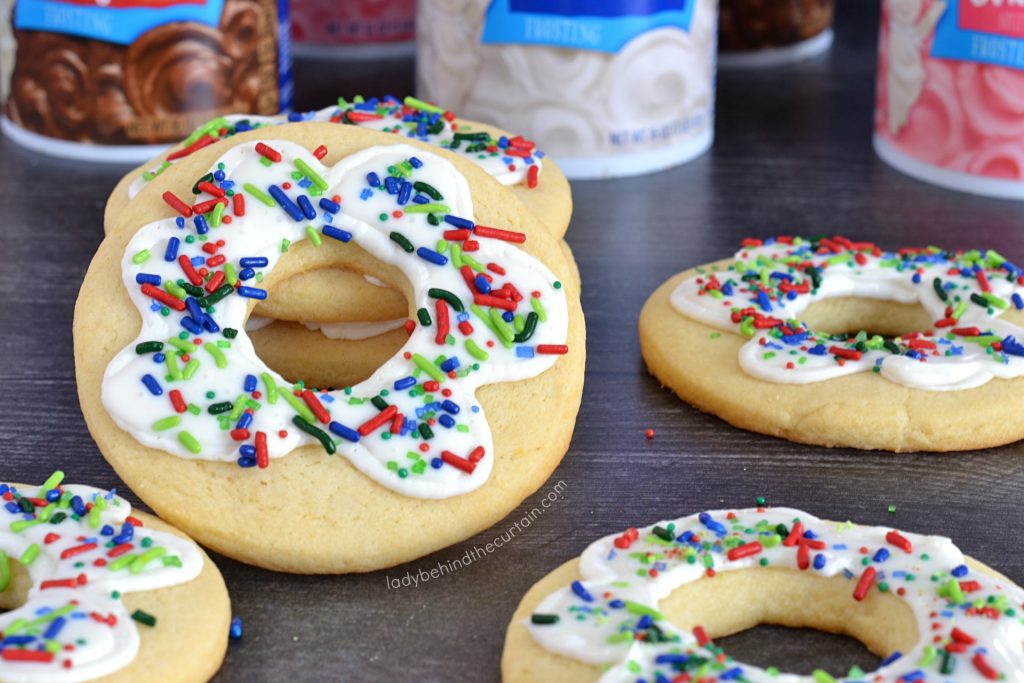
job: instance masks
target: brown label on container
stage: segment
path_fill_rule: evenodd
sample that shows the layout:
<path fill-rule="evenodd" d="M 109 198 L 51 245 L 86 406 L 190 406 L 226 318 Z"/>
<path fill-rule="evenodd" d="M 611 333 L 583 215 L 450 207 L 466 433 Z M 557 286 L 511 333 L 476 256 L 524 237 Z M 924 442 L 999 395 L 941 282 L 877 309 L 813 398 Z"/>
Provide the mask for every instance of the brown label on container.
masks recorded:
<path fill-rule="evenodd" d="M 277 0 L 226 0 L 216 27 L 196 21 L 172 21 L 151 26 L 126 45 L 52 31 L 21 29 L 14 14 L 5 13 L 4 20 L 16 46 L 3 111 L 17 126 L 42 135 L 67 140 L 105 144 L 152 144 L 180 140 L 202 123 L 218 115 L 231 112 L 274 114 L 280 112 L 279 62 L 280 28 Z"/>

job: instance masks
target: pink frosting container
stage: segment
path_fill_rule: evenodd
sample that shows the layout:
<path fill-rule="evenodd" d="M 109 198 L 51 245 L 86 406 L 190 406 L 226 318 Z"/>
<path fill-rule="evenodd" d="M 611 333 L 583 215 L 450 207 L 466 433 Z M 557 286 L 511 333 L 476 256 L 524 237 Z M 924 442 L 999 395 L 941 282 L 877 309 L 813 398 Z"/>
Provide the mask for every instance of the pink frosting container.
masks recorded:
<path fill-rule="evenodd" d="M 1003 0 L 883 0 L 882 9 L 875 115 L 874 148 L 881 158 L 896 169 L 918 179 L 955 190 L 1024 201 L 1024 5 Z"/>

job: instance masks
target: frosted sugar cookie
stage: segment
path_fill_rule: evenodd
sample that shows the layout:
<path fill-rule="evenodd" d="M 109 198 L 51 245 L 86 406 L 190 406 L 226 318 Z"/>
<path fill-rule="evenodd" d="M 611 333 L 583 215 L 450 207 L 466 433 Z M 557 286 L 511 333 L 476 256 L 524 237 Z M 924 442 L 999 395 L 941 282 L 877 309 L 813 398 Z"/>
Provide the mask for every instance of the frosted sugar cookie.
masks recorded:
<path fill-rule="evenodd" d="M 66 683 L 98 680 L 113 683 L 153 680 L 189 683 L 209 680 L 221 665 L 226 649 L 230 617 L 229 598 L 219 571 L 200 548 L 176 530 L 147 514 L 132 511 L 129 503 L 113 493 L 86 486 L 62 484 L 64 474 L 57 472 L 41 486 L 0 483 L 0 609 L 0 656 L 0 679 L 8 683 Z"/>
<path fill-rule="evenodd" d="M 562 252 L 532 214 L 474 164 L 406 145 L 373 146 L 389 136 L 361 129 L 316 123 L 277 127 L 282 139 L 235 135 L 209 159 L 202 150 L 175 166 L 176 176 L 160 175 L 167 191 L 179 196 L 201 176 L 215 173 L 203 192 L 231 199 L 216 219 L 174 217 L 158 196 L 131 209 L 138 229 L 111 231 L 91 264 L 75 312 L 76 366 L 83 411 L 103 454 L 147 503 L 220 553 L 270 568 L 302 572 L 368 571 L 412 559 L 465 538 L 504 516 L 544 481 L 566 451 L 581 396 L 584 351 L 583 324 L 577 292 L 555 274 L 570 271 Z M 287 382 L 258 358 L 243 327 L 254 302 L 273 296 L 275 284 L 304 271 L 324 267 L 399 268 L 416 311 L 416 325 L 401 351 L 355 387 L 329 392 Z M 294 511 L 281 508 L 285 499 L 303 501 Z M 204 515 L 195 514 L 200 489 Z"/>
<path fill-rule="evenodd" d="M 605 537 L 537 583 L 525 596 L 509 625 L 502 662 L 504 683 L 552 681 L 618 683 L 682 681 L 730 681 L 806 683 L 869 681 L 970 682 L 1024 680 L 1024 589 L 967 557 L 947 538 L 919 535 L 892 529 L 824 521 L 798 509 L 756 509 L 705 512 Z M 819 668 L 810 677 L 768 670 L 733 659 L 712 641 L 764 623 L 811 628 L 853 636 L 883 660 L 877 671 L 836 677 Z"/>
<path fill-rule="evenodd" d="M 808 240 L 797 238 L 747 240 L 732 260 L 707 265 L 675 275 L 655 291 L 644 306 L 639 322 L 642 351 L 651 373 L 685 400 L 740 427 L 805 443 L 873 449 L 950 451 L 992 447 L 1024 438 L 1024 424 L 1016 417 L 1024 407 L 1023 281 L 1021 269 L 993 250 L 951 252 L 932 247 L 887 251 L 872 244 L 836 237 Z"/>

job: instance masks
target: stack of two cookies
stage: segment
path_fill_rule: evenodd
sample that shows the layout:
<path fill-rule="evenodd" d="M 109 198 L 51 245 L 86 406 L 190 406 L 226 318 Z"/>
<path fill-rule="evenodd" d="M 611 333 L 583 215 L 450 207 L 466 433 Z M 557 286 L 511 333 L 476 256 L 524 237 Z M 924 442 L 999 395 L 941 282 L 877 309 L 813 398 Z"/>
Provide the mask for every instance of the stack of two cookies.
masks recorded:
<path fill-rule="evenodd" d="M 497 522 L 545 482 L 568 448 L 582 393 L 585 337 L 576 266 L 562 238 L 572 209 L 568 184 L 557 168 L 522 138 L 459 120 L 415 101 L 348 102 L 292 120 L 225 117 L 124 179 L 109 200 L 103 241 L 83 283 L 75 314 L 76 367 L 82 411 L 103 454 L 134 492 L 166 520 L 222 554 L 270 569 L 303 573 L 362 572 L 392 566 L 458 542 Z"/>

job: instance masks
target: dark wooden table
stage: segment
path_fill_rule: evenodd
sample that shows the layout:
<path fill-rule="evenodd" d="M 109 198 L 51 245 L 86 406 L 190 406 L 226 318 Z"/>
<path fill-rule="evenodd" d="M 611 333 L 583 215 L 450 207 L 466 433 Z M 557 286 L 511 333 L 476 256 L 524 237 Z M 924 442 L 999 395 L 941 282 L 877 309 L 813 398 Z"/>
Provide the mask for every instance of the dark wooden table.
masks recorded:
<path fill-rule="evenodd" d="M 1017 262 L 1024 261 L 1024 205 L 943 191 L 904 177 L 882 164 L 870 149 L 878 9 L 871 3 L 840 3 L 836 44 L 829 54 L 798 66 L 753 73 L 724 73 L 719 76 L 716 142 L 710 153 L 686 166 L 643 178 L 574 184 L 575 216 L 568 236 L 582 271 L 589 338 L 587 383 L 572 448 L 550 482 L 508 519 L 467 541 L 400 568 L 360 576 L 302 577 L 273 574 L 216 556 L 245 627 L 244 639 L 232 644 L 218 681 L 347 680 L 496 681 L 505 628 L 521 596 L 536 580 L 604 534 L 707 508 L 751 506 L 760 494 L 773 504 L 802 507 L 820 516 L 951 536 L 968 553 L 1023 583 L 1024 461 L 1019 444 L 981 452 L 901 455 L 808 447 L 737 430 L 682 403 L 647 374 L 639 352 L 635 320 L 648 294 L 667 277 L 687 267 L 724 257 L 748 234 L 841 232 L 888 246 L 936 244 L 952 247 L 992 246 Z M 0 269 L 0 479 L 40 482 L 58 466 L 74 481 L 109 487 L 121 485 L 88 436 L 75 393 L 71 330 L 73 306 L 83 274 L 102 235 L 101 215 L 107 195 L 126 167 L 84 166 L 33 155 L 0 138 L 0 233 L 5 238 Z M 763 627 L 723 641 L 733 656 L 806 673 L 818 666 L 840 675 L 852 664 L 878 665 L 857 642 L 815 632 Z M 297 65 L 299 107 L 319 107 L 339 94 L 411 91 L 412 64 L 401 61 L 337 67 L 311 62 Z M 397 578 L 453 560 L 504 532 L 558 486 L 558 500 L 503 549 L 455 573 L 414 588 L 388 589 L 386 577 Z"/>

